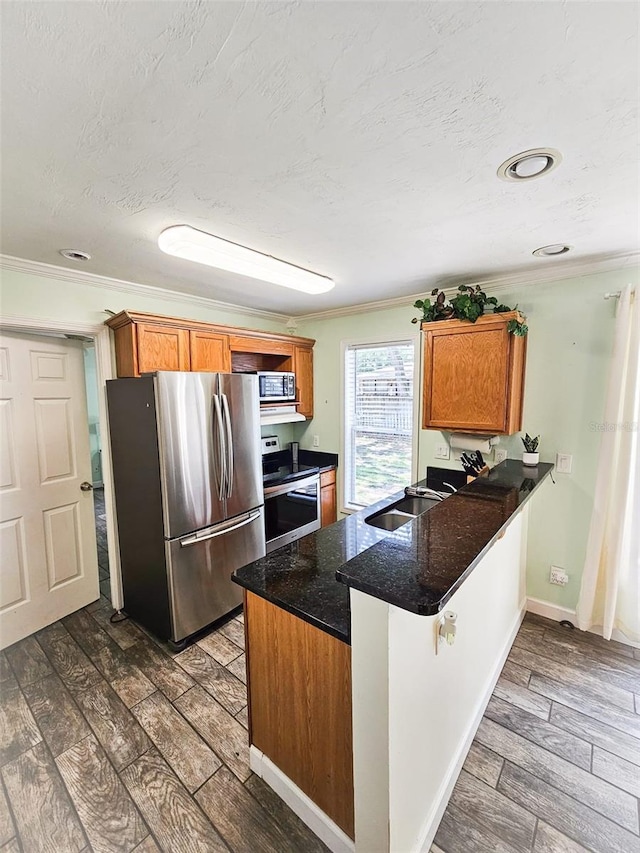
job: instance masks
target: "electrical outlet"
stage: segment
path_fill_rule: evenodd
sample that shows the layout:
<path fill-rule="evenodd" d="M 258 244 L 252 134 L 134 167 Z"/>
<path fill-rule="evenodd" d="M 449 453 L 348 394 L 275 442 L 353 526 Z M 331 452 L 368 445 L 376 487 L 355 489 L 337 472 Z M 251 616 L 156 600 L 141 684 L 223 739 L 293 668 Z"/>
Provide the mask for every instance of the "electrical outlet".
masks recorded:
<path fill-rule="evenodd" d="M 316 448 L 320 446 L 320 442 L 319 435 L 313 435 L 313 439 L 312 441 L 313 447 L 317 447 Z"/>
<path fill-rule="evenodd" d="M 440 444 L 435 447 L 435 459 L 450 460 L 450 448 L 448 444 Z"/>
<path fill-rule="evenodd" d="M 496 447 L 494 451 L 494 458 L 497 465 L 507 459 L 507 450 L 503 448 Z"/>
<path fill-rule="evenodd" d="M 556 472 L 563 474 L 571 474 L 572 470 L 572 455 L 568 454 L 560 453 L 556 453 Z"/>
<path fill-rule="evenodd" d="M 569 579 L 568 575 L 563 568 L 552 565 L 550 572 L 550 583 L 563 586 L 567 584 Z"/>

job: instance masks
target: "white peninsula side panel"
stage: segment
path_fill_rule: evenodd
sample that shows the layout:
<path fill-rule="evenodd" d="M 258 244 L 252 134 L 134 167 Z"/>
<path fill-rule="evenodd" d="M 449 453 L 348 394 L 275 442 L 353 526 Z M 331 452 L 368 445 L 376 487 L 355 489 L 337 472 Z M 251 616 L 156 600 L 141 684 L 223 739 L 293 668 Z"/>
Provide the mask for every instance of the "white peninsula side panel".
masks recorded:
<path fill-rule="evenodd" d="M 445 607 L 457 613 L 457 634 L 453 646 L 441 642 L 436 655 L 436 644 L 439 616 L 419 616 L 351 589 L 355 819 L 355 853 L 427 853 L 469 747 L 524 614 L 525 600 L 525 562 L 528 507 L 512 518 L 504 534 L 489 550 Z"/>

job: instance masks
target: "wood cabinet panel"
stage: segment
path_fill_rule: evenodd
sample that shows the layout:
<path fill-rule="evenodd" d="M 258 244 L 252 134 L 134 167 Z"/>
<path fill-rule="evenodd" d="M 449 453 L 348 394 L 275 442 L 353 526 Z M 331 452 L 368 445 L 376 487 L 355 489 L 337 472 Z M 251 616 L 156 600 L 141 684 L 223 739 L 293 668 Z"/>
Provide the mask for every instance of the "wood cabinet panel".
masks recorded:
<path fill-rule="evenodd" d="M 322 527 L 327 526 L 337 521 L 337 502 L 336 473 L 335 469 L 329 471 L 321 472 L 320 477 L 321 511 L 321 523 Z"/>
<path fill-rule="evenodd" d="M 229 339 L 231 350 L 239 352 L 252 352 L 269 355 L 280 355 L 286 357 L 293 358 L 294 350 L 294 344 L 290 341 L 283 340 L 275 338 L 271 340 L 265 337 L 255 338 L 250 336 L 236 335 L 230 335 Z"/>
<path fill-rule="evenodd" d="M 231 356 L 229 342 L 229 336 L 212 332 L 196 331 L 191 330 L 190 338 L 191 371 L 219 372 L 231 372 Z"/>
<path fill-rule="evenodd" d="M 474 324 L 455 320 L 423 325 L 424 335 L 424 376 L 423 427 L 485 433 L 512 433 L 521 429 L 526 339 L 507 333 L 507 322 L 516 316 L 515 312 L 501 315 L 485 315 Z"/>
<path fill-rule="evenodd" d="M 312 418 L 314 410 L 313 362 L 313 351 L 311 348 L 296 346 L 294 354 L 294 371 L 296 375 L 296 395 L 299 402 L 298 411 L 307 418 Z"/>
<path fill-rule="evenodd" d="M 329 816 L 350 838 L 354 837 L 351 688 L 351 647 L 258 596 L 245 592 L 245 627 L 247 639 L 247 659 L 251 742 L 269 758 Z"/>
<path fill-rule="evenodd" d="M 265 370 L 293 371 L 298 374 L 297 389 L 300 405 L 298 410 L 307 418 L 313 417 L 313 339 L 182 319 L 129 311 L 122 311 L 105 322 L 114 332 L 117 375 L 121 377 L 131 377 L 155 370 L 246 372 Z"/>
<path fill-rule="evenodd" d="M 139 374 L 159 370 L 189 371 L 190 367 L 189 344 L 189 333 L 187 329 L 182 329 L 155 324 L 137 324 L 138 370 Z"/>

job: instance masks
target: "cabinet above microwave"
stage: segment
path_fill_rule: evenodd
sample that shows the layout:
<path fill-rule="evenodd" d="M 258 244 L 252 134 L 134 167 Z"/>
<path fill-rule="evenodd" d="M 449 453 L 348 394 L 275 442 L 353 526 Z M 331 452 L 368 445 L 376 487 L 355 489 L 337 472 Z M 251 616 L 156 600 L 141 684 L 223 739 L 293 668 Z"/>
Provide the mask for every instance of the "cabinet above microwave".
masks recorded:
<path fill-rule="evenodd" d="M 130 311 L 122 311 L 105 322 L 114 331 L 117 376 L 135 376 L 157 370 L 171 370 L 229 372 L 271 371 L 295 373 L 296 391 L 297 413 L 305 419 L 313 418 L 313 347 L 316 340 L 288 335 Z"/>

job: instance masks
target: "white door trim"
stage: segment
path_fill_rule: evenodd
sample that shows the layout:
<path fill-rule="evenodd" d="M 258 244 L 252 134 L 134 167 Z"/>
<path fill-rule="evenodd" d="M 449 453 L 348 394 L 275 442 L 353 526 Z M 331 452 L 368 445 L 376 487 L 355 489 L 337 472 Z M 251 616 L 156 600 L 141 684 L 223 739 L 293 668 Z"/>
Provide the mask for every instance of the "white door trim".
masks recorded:
<path fill-rule="evenodd" d="M 111 331 L 103 324 L 92 324 L 69 321 L 60 321 L 3 314 L 0 320 L 0 329 L 7 331 L 18 331 L 28 333 L 50 333 L 82 335 L 94 339 L 96 351 L 97 379 L 99 390 L 99 425 L 102 454 L 103 477 L 105 493 L 105 507 L 112 605 L 117 611 L 123 607 L 123 599 L 119 547 L 117 534 L 109 433 L 106 403 L 106 381 L 115 377 L 111 343 Z"/>

